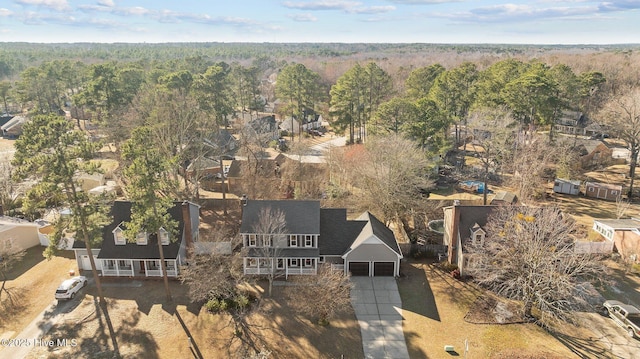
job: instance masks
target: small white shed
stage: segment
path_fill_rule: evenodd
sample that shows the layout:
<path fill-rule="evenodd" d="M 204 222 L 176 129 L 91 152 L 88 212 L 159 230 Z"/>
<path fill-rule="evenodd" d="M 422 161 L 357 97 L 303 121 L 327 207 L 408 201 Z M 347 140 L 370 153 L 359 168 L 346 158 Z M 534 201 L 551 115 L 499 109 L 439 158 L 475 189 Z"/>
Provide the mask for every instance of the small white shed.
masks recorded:
<path fill-rule="evenodd" d="M 574 195 L 578 195 L 580 191 L 581 181 L 577 180 L 571 180 L 556 178 L 554 182 L 553 192 Z"/>

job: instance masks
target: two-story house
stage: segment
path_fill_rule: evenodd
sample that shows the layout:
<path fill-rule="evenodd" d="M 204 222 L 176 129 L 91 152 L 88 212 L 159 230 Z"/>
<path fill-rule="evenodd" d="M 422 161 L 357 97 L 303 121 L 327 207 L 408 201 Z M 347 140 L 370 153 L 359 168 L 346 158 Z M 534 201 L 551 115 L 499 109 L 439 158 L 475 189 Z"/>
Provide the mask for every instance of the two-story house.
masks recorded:
<path fill-rule="evenodd" d="M 173 207 L 168 210 L 169 214 L 178 224 L 176 233 L 171 233 L 161 228 L 157 234 L 151 234 L 144 232 L 139 233 L 135 241 L 128 241 L 124 236 L 125 225 L 131 218 L 131 209 L 132 203 L 127 201 L 114 201 L 110 214 L 112 221 L 103 228 L 102 243 L 92 250 L 96 268 L 101 276 L 126 277 L 160 277 L 162 273 L 158 240 L 162 242 L 163 251 L 168 277 L 177 277 L 180 266 L 186 263 L 187 247 L 198 241 L 199 213 L 199 206 L 190 202 L 175 202 Z M 84 242 L 76 239 L 73 246 L 79 270 L 91 270 L 89 255 Z"/>
<path fill-rule="evenodd" d="M 320 264 L 327 263 L 352 275 L 365 276 L 398 276 L 402 254 L 392 231 L 367 211 L 355 220 L 347 220 L 346 209 L 328 209 L 320 208 L 320 201 L 274 200 L 248 200 L 242 207 L 242 222 L 240 231 L 245 251 L 243 267 L 245 274 L 265 275 L 274 273 L 286 278 L 290 275 L 315 275 Z M 271 233 L 257 233 L 256 224 L 266 209 L 283 212 L 286 224 L 284 231 L 275 235 Z"/>

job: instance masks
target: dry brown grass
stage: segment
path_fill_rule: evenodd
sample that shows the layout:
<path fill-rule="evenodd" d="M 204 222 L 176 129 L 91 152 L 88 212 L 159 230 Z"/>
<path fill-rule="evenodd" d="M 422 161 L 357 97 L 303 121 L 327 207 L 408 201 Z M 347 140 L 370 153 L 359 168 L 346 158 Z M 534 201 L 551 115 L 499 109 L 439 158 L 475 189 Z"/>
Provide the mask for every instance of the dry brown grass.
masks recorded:
<path fill-rule="evenodd" d="M 470 324 L 464 318 L 475 301 L 484 292 L 469 283 L 458 281 L 432 264 L 411 261 L 403 264 L 402 272 L 404 276 L 398 280 L 399 288 L 403 303 L 403 327 L 410 356 L 414 358 L 448 358 L 452 356 L 443 350 L 444 345 L 453 345 L 460 356 L 464 355 L 464 345 L 466 339 L 469 343 L 469 357 L 478 358 L 570 358 L 575 356 L 570 350 L 552 336 L 535 324 Z"/>
<path fill-rule="evenodd" d="M 38 246 L 28 250 L 23 260 L 7 273 L 9 279 L 6 284 L 6 288 L 10 290 L 16 301 L 14 306 L 6 301 L 5 294 L 1 295 L 3 299 L 0 308 L 0 338 L 10 338 L 16 335 L 54 300 L 54 294 L 56 289 L 63 280 L 69 278 L 69 269 L 77 270 L 76 263 L 72 252 L 65 252 L 47 261 L 42 255 L 44 248 Z"/>
<path fill-rule="evenodd" d="M 188 358 L 199 352 L 203 358 L 237 358 L 250 351 L 263 349 L 272 352 L 274 358 L 336 358 L 344 354 L 344 358 L 359 358 L 363 356 L 359 327 L 351 310 L 344 312 L 327 327 L 317 326 L 307 319 L 293 314 L 279 292 L 279 288 L 275 288 L 273 298 L 261 298 L 256 304 L 256 312 L 240 322 L 225 314 L 211 314 L 196 305 L 190 305 L 186 296 L 186 288 L 177 282 L 170 282 L 174 301 L 166 302 L 162 281 L 138 281 L 140 287 L 113 287 L 115 280 L 105 287 L 105 294 L 108 298 L 108 314 L 116 334 L 118 348 L 122 357 L 169 358 Z M 31 358 L 52 357 L 93 357 L 108 356 L 113 350 L 105 316 L 98 309 L 95 299 L 95 288 L 89 287 L 80 303 L 73 312 L 66 316 L 64 322 L 52 329 L 47 338 L 77 338 L 79 345 L 54 351 L 50 348 L 37 348 L 30 354 Z M 193 350 L 189 346 L 188 336 L 192 336 Z M 263 293 L 262 287 L 257 285 L 256 290 Z"/>

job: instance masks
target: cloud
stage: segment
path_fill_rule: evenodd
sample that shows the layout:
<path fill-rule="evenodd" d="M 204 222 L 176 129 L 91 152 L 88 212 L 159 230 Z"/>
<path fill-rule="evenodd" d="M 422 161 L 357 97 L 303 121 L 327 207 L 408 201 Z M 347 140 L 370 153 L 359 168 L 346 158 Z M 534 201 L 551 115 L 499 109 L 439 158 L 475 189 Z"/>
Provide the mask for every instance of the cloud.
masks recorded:
<path fill-rule="evenodd" d="M 291 9 L 308 10 L 314 11 L 333 10 L 347 10 L 354 7 L 361 5 L 362 3 L 358 2 L 337 0 L 320 0 L 322 1 L 300 2 L 295 2 L 287 1 L 282 3 L 283 6 Z"/>
<path fill-rule="evenodd" d="M 399 4 L 410 5 L 431 5 L 436 4 L 451 3 L 462 2 L 466 0 L 387 0 L 393 3 Z"/>
<path fill-rule="evenodd" d="M 9 16 L 13 14 L 13 12 L 8 9 L 4 8 L 0 8 L 0 17 L 7 16 Z"/>
<path fill-rule="evenodd" d="M 335 0 L 320 0 L 322 1 L 300 2 L 295 2 L 287 1 L 282 3 L 283 6 L 292 9 L 312 11 L 343 11 L 347 13 L 362 14 L 376 14 L 389 12 L 397 9 L 393 6 L 363 6 L 363 2 Z"/>
<path fill-rule="evenodd" d="M 508 4 L 499 4 L 497 5 L 475 8 L 468 11 L 452 13 L 434 13 L 429 15 L 436 17 L 445 18 L 459 22 L 482 23 L 497 23 L 533 21 L 548 19 L 571 18 L 581 18 L 598 16 L 598 9 L 594 6 L 577 6 L 571 7 L 567 6 L 561 7 L 535 7 L 530 5 Z"/>
<path fill-rule="evenodd" d="M 374 14 L 385 13 L 393 11 L 396 9 L 394 6 L 371 6 L 369 7 L 358 7 L 348 10 L 347 11 L 347 12 L 359 14 Z"/>
<path fill-rule="evenodd" d="M 105 6 L 108 7 L 114 7 L 115 5 L 114 1 L 112 0 L 100 0 L 96 3 L 99 5 Z"/>
<path fill-rule="evenodd" d="M 618 1 L 602 2 L 598 7 L 599 10 L 603 12 L 624 11 L 640 9 L 640 1 L 629 0 L 623 1 Z"/>
<path fill-rule="evenodd" d="M 48 8 L 58 11 L 61 11 L 69 9 L 69 6 L 66 0 L 13 0 L 18 4 L 30 6 L 36 6 Z"/>
<path fill-rule="evenodd" d="M 318 21 L 316 17 L 308 13 L 303 13 L 305 14 L 290 14 L 286 15 L 286 16 L 294 21 L 299 22 L 313 22 Z"/>

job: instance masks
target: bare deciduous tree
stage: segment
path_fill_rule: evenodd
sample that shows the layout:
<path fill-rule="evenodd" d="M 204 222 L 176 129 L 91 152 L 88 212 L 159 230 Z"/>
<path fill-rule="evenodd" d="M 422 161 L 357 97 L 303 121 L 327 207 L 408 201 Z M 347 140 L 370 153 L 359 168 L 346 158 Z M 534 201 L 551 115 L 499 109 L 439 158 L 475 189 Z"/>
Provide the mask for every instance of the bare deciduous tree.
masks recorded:
<path fill-rule="evenodd" d="M 427 178 L 428 170 L 427 171 L 428 162 L 424 151 L 417 147 L 414 142 L 398 136 L 376 137 L 371 136 L 362 150 L 355 146 L 351 156 L 346 156 L 345 160 L 349 163 L 343 168 L 348 168 L 347 174 L 351 184 L 360 190 L 354 192 L 360 199 L 360 203 L 371 211 L 379 214 L 387 224 L 394 220 L 403 219 L 402 214 L 415 206 L 422 193 L 433 186 L 433 182 Z"/>
<path fill-rule="evenodd" d="M 2 297 L 3 293 L 5 294 L 10 304 L 13 304 L 14 299 L 10 290 L 6 288 L 7 276 L 7 272 L 16 264 L 21 261 L 26 253 L 25 250 L 16 247 L 14 238 L 7 238 L 0 241 L 0 274 L 2 282 L 0 289 L 0 305 L 2 305 L 3 298 Z"/>
<path fill-rule="evenodd" d="M 286 220 L 284 212 L 270 208 L 261 209 L 256 222 L 252 224 L 253 230 L 256 235 L 256 239 L 255 247 L 249 249 L 249 257 L 254 260 L 258 261 L 258 266 L 261 270 L 261 274 L 265 276 L 269 283 L 268 292 L 268 296 L 272 295 L 273 282 L 281 273 L 278 267 L 284 268 L 284 263 L 280 267 L 278 263 L 285 260 L 282 256 L 282 249 L 288 246 L 286 232 Z"/>
<path fill-rule="evenodd" d="M 640 151 L 640 87 L 622 89 L 621 95 L 613 96 L 600 112 L 599 116 L 615 135 L 625 141 L 630 152 L 629 174 L 630 180 L 630 184 L 628 194 L 629 198 L 633 196 L 634 179 L 638 158 Z"/>
<path fill-rule="evenodd" d="M 543 178 L 548 164 L 554 159 L 553 149 L 542 136 L 534 135 L 530 137 L 517 139 L 518 143 L 516 148 L 511 155 L 509 162 L 513 175 L 510 181 L 510 185 L 515 188 L 520 200 L 525 203 L 542 191 Z"/>
<path fill-rule="evenodd" d="M 524 307 L 524 315 L 532 319 L 534 307 L 540 314 L 540 321 L 544 323 L 549 319 L 570 318 L 569 313 L 588 304 L 583 285 L 588 282 L 595 282 L 603 279 L 606 269 L 595 255 L 574 252 L 574 239 L 572 234 L 575 230 L 575 222 L 555 207 L 536 208 L 534 207 L 506 206 L 495 210 L 487 221 L 485 238 L 471 241 L 469 248 L 468 271 L 477 283 L 504 297 L 521 301 Z"/>
<path fill-rule="evenodd" d="M 499 109 L 482 109 L 473 112 L 468 120 L 468 127 L 473 133 L 473 138 L 472 147 L 480 146 L 480 150 L 476 149 L 482 168 L 483 175 L 484 189 L 488 188 L 487 183 L 491 171 L 497 172 L 507 153 L 511 150 L 512 145 L 514 119 L 507 110 Z M 483 191 L 483 201 L 486 206 L 487 203 L 487 190 Z"/>
<path fill-rule="evenodd" d="M 287 287 L 288 296 L 290 299 L 290 304 L 299 312 L 317 319 L 318 323 L 326 325 L 333 316 L 342 309 L 350 305 L 350 291 L 352 284 L 342 270 L 332 270 L 329 264 L 324 264 L 319 267 L 318 274 L 314 276 L 299 276 L 290 280 L 297 285 Z"/>

